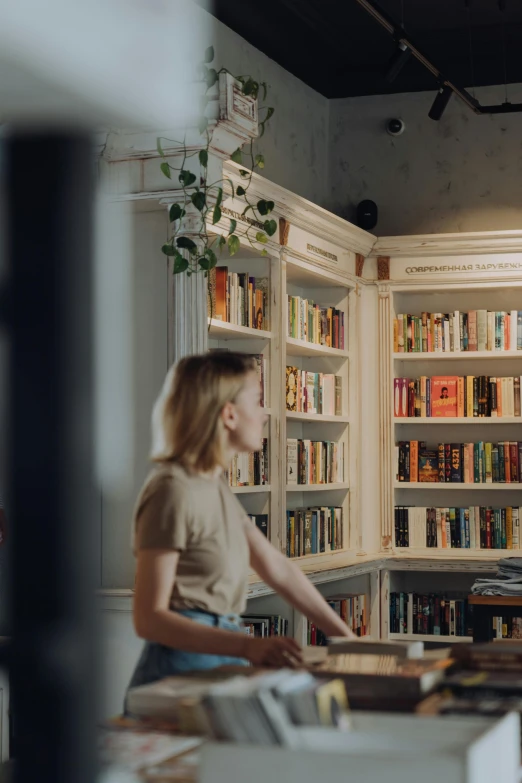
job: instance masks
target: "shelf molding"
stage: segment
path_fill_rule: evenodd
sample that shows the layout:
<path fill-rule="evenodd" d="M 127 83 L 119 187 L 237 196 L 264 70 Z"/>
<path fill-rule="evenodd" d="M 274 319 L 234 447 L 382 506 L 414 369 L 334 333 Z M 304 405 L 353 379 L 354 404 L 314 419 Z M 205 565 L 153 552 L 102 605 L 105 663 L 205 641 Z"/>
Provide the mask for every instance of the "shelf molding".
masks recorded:
<path fill-rule="evenodd" d="M 340 416 L 324 414 L 310 414 L 301 412 L 289 411 L 287 409 L 286 414 L 287 419 L 292 421 L 309 422 L 334 423 L 339 424 L 348 424 L 350 421 L 350 417 L 346 416 Z"/>
<path fill-rule="evenodd" d="M 321 356 L 334 357 L 345 360 L 349 358 L 349 351 L 339 349 L 313 343 L 295 338 L 286 337 L 286 348 L 287 356 Z"/>
<path fill-rule="evenodd" d="M 429 417 L 395 417 L 393 421 L 395 425 L 422 424 L 448 425 L 463 424 L 477 424 L 481 426 L 485 424 L 495 425 L 498 424 L 522 424 L 522 417 Z"/>
<path fill-rule="evenodd" d="M 287 484 L 286 489 L 287 493 L 305 492 L 328 491 L 349 491 L 349 483 L 340 482 L 338 483 L 316 484 Z"/>
<path fill-rule="evenodd" d="M 248 338 L 251 339 L 271 340 L 274 334 L 270 331 L 256 329 L 231 323 L 214 318 L 209 320 L 209 338 L 234 339 Z"/>
<path fill-rule="evenodd" d="M 515 491 L 522 493 L 522 483 L 515 482 L 507 483 L 475 483 L 453 482 L 395 482 L 394 489 L 417 489 L 426 490 L 433 489 L 444 490 L 448 489 L 453 490 L 463 490 L 467 491 L 471 490 Z"/>
<path fill-rule="evenodd" d="M 454 255 L 499 254 L 518 253 L 522 252 L 522 230 L 508 230 L 502 231 L 415 235 L 395 237 L 379 237 L 368 256 L 372 257 L 383 256 L 400 257 L 432 257 Z"/>
<path fill-rule="evenodd" d="M 454 361 L 480 359 L 501 359 L 505 360 L 516 359 L 522 360 L 522 350 L 507 350 L 505 351 L 461 351 L 431 352 L 397 352 L 392 354 L 393 361 Z"/>
<path fill-rule="evenodd" d="M 229 486 L 233 494 L 258 494 L 267 493 L 271 492 L 271 485 L 249 485 L 247 486 Z"/>

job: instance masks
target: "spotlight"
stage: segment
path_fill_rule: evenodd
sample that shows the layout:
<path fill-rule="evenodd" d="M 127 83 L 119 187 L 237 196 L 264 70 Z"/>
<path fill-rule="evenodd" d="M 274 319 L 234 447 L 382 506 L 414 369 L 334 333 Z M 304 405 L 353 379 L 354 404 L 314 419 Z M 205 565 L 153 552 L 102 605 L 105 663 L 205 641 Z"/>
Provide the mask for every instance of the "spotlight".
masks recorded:
<path fill-rule="evenodd" d="M 406 64 L 410 58 L 412 53 L 406 44 L 402 42 L 400 42 L 396 51 L 390 60 L 387 71 L 384 78 L 388 83 L 392 83 Z"/>
<path fill-rule="evenodd" d="M 430 119 L 436 121 L 440 120 L 444 112 L 453 93 L 452 88 L 448 85 L 443 85 L 439 90 L 436 96 L 428 115 Z"/>

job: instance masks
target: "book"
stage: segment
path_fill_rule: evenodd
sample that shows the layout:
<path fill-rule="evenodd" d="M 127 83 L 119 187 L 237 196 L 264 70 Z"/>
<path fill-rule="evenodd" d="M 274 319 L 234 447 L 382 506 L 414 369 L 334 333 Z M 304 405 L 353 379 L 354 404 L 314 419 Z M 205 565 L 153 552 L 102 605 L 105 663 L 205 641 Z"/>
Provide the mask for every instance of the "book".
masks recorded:
<path fill-rule="evenodd" d="M 437 482 L 439 478 L 439 468 L 438 451 L 429 449 L 419 449 L 418 454 L 418 481 L 421 483 L 428 483 Z"/>
<path fill-rule="evenodd" d="M 458 378 L 455 376 L 435 376 L 431 378 L 431 405 L 433 417 L 457 417 L 457 390 Z"/>

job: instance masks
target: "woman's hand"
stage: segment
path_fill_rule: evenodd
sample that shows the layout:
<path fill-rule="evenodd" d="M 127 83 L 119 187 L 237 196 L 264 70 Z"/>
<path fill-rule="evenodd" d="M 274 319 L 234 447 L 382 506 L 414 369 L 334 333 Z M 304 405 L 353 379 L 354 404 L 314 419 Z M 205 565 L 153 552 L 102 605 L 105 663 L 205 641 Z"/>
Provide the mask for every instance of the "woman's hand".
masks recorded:
<path fill-rule="evenodd" d="M 265 666 L 270 667 L 286 667 L 295 668 L 303 663 L 302 658 L 301 649 L 294 639 L 285 637 L 273 637 L 263 638 L 248 636 L 245 641 L 245 648 L 244 657 L 248 660 L 255 666 L 261 667 Z"/>

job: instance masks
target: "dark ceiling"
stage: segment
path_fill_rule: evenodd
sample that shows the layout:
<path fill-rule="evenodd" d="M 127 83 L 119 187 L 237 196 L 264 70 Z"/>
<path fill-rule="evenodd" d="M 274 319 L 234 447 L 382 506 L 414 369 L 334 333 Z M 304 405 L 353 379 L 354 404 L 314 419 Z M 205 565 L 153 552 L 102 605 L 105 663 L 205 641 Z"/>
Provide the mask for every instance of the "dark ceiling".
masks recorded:
<path fill-rule="evenodd" d="M 437 89 L 436 78 L 412 57 L 393 83 L 389 85 L 384 78 L 388 63 L 396 48 L 393 38 L 354 0 L 214 0 L 214 15 L 257 48 L 326 97 L 331 98 Z M 397 23 L 403 22 L 406 33 L 427 58 L 450 80 L 460 87 L 465 87 L 522 82 L 522 0 L 391 0 L 377 0 L 379 6 Z"/>

